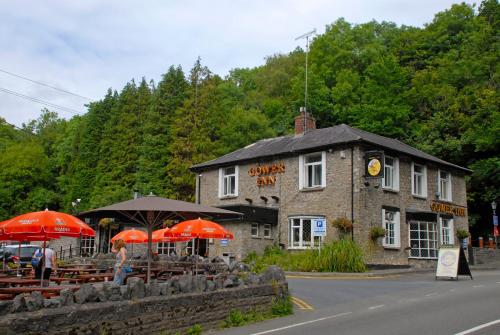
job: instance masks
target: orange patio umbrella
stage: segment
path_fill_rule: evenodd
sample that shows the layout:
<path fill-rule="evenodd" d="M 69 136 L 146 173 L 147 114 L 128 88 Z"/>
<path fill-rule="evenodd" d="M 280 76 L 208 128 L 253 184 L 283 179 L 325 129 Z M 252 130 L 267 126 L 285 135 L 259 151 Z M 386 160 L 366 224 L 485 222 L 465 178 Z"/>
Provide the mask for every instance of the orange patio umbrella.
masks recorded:
<path fill-rule="evenodd" d="M 165 232 L 165 237 L 171 237 L 188 238 L 193 239 L 195 238 L 202 239 L 214 238 L 219 239 L 233 239 L 234 235 L 218 224 L 208 220 L 199 219 L 183 221 L 179 223 L 170 229 L 169 231 Z M 198 257 L 196 259 L 196 274 L 198 267 Z M 196 253 L 198 256 L 199 249 L 199 239 Z"/>
<path fill-rule="evenodd" d="M 52 239 L 56 239 L 63 236 L 74 237 L 80 237 L 84 236 L 95 237 L 95 231 L 81 220 L 71 215 L 46 209 L 45 211 L 34 212 L 23 214 L 3 222 L 0 227 L 0 235 L 15 240 L 20 241 L 30 236 L 34 240 L 43 240 L 43 257 L 45 258 L 46 241 Z M 41 286 L 43 283 L 43 279 L 44 267 L 42 267 Z"/>
<path fill-rule="evenodd" d="M 185 242 L 190 240 L 193 238 L 187 237 L 178 237 L 166 236 L 164 235 L 169 234 L 170 230 L 170 228 L 162 228 L 164 229 L 160 229 L 153 231 L 152 236 L 152 241 L 156 243 L 161 242 L 168 243 Z M 147 237 L 145 241 L 146 243 L 147 241 Z"/>
<path fill-rule="evenodd" d="M 147 239 L 148 237 L 146 232 L 140 230 L 134 229 L 128 229 L 130 230 L 125 230 L 120 232 L 111 238 L 111 242 L 115 243 L 115 241 L 120 239 L 124 241 L 124 242 L 128 244 L 139 243 L 143 243 L 148 240 Z"/>
<path fill-rule="evenodd" d="M 201 238 L 206 239 L 210 238 L 225 239 L 233 239 L 234 235 L 218 224 L 208 220 L 204 220 L 199 218 L 194 220 L 189 220 L 179 223 L 170 229 L 169 231 L 165 232 L 165 237 L 185 237 L 193 239 L 194 238 Z"/>

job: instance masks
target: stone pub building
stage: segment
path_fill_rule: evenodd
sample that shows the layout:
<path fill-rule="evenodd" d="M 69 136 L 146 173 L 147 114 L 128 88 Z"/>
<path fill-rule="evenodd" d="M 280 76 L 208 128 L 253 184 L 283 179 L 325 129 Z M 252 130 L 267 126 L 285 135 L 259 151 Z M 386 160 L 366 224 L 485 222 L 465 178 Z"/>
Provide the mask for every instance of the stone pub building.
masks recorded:
<path fill-rule="evenodd" d="M 210 240 L 209 251 L 210 256 L 222 255 L 228 259 L 241 259 L 252 251 L 262 252 L 266 246 L 276 244 L 291 252 L 318 246 L 321 238 L 313 234 L 312 223 L 319 219 L 327 220 L 325 242 L 339 238 L 339 233 L 332 223 L 335 219 L 346 218 L 353 221 L 352 238 L 363 247 L 367 263 L 424 266 L 436 259 L 441 244 L 458 244 L 455 230 L 468 228 L 465 176 L 470 170 L 442 160 L 396 140 L 353 128 L 344 124 L 328 128 L 316 129 L 314 119 L 303 111 L 295 118 L 295 135 L 261 140 L 216 159 L 193 166 L 191 170 L 197 175 L 196 199 L 199 203 L 244 213 L 243 220 L 220 222 L 234 234 L 236 239 L 229 241 Z M 387 231 L 381 245 L 374 244 L 370 237 L 371 227 L 382 227 Z M 381 178 L 373 178 L 370 174 L 383 174 Z"/>

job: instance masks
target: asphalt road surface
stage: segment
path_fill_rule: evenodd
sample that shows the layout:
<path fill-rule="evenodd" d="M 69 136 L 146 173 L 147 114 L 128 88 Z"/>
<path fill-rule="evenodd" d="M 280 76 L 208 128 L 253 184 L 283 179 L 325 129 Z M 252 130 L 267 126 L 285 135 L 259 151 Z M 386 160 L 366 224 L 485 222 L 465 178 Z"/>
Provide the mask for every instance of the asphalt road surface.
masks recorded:
<path fill-rule="evenodd" d="M 247 334 L 258 335 L 271 334 L 311 335 L 320 334 L 400 335 L 407 334 L 496 335 L 500 334 L 500 271 L 475 271 L 473 280 L 466 276 L 460 276 L 459 281 L 435 280 L 434 273 L 420 274 L 410 274 L 376 279 L 366 278 L 302 278 L 298 277 L 288 278 L 290 290 L 295 302 L 295 315 L 271 320 L 246 326 L 213 332 L 220 335 Z"/>

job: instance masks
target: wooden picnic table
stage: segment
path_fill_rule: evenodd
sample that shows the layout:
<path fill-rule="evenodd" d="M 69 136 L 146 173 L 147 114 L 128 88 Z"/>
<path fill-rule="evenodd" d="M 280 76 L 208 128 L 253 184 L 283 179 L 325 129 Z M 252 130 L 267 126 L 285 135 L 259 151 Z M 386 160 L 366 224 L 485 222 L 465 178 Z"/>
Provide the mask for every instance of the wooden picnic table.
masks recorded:
<path fill-rule="evenodd" d="M 94 268 L 92 269 L 72 268 L 58 268 L 57 271 L 59 273 L 59 277 L 62 278 L 66 276 L 67 275 L 71 277 L 75 277 L 82 274 L 88 274 L 97 273 L 103 271 L 102 269 L 98 269 Z"/>
<path fill-rule="evenodd" d="M 96 265 L 91 263 L 71 263 L 73 264 L 68 264 L 59 266 L 59 268 L 76 268 L 87 269 L 91 269 L 96 268 Z"/>
<path fill-rule="evenodd" d="M 82 283 L 94 282 L 107 281 L 112 280 L 114 276 L 114 273 L 94 273 L 90 274 L 87 274 L 79 275 L 75 278 L 81 280 Z"/>
<path fill-rule="evenodd" d="M 0 278 L 0 285 L 6 285 L 12 287 L 29 286 L 38 284 L 42 283 L 40 279 L 32 279 L 13 277 L 9 277 L 7 278 Z"/>
<path fill-rule="evenodd" d="M 19 294 L 26 293 L 31 293 L 36 291 L 41 292 L 44 297 L 48 298 L 52 296 L 57 295 L 64 289 L 69 289 L 73 291 L 78 290 L 81 286 L 73 285 L 71 286 L 62 286 L 40 287 L 31 286 L 27 287 L 18 287 L 0 288 L 0 294 L 4 297 L 8 294 L 12 298 Z"/>

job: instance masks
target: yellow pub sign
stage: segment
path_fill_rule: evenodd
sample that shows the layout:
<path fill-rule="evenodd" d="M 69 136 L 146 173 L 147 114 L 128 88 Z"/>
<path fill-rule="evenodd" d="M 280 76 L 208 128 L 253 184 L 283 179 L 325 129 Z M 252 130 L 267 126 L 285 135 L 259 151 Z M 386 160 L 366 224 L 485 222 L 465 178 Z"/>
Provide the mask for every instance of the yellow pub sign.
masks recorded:
<path fill-rule="evenodd" d="M 465 211 L 467 210 L 463 207 L 460 207 L 442 203 L 436 202 L 432 202 L 430 206 L 431 210 L 434 212 L 448 214 L 458 216 L 465 216 Z"/>
<path fill-rule="evenodd" d="M 258 165 L 259 166 L 249 168 L 248 173 L 250 177 L 257 177 L 256 182 L 258 186 L 275 185 L 277 178 L 277 174 L 285 173 L 285 167 L 284 163 L 272 163 L 274 164 Z"/>

